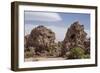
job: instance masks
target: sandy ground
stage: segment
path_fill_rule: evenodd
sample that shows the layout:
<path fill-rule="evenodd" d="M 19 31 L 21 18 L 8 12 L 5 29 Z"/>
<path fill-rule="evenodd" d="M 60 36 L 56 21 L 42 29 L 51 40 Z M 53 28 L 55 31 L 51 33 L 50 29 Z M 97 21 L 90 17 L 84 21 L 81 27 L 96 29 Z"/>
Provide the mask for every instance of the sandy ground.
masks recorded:
<path fill-rule="evenodd" d="M 50 61 L 55 60 L 65 60 L 65 59 L 61 57 L 57 58 L 45 58 L 41 57 L 35 58 L 31 57 L 33 58 L 25 58 L 26 63 L 28 61 L 49 61 L 52 60 Z"/>

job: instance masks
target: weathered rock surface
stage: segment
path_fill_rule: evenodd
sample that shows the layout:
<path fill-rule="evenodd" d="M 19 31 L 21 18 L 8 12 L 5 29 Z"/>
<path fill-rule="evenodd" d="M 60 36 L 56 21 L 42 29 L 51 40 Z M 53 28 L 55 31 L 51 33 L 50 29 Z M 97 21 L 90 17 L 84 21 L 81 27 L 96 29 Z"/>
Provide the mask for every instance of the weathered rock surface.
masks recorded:
<path fill-rule="evenodd" d="M 26 35 L 24 38 L 24 47 L 26 47 L 27 43 L 27 42 L 29 35 Z"/>
<path fill-rule="evenodd" d="M 59 44 L 55 43 L 55 34 L 52 30 L 45 28 L 47 27 L 41 26 L 37 26 L 39 27 L 34 28 L 29 35 L 30 36 L 25 36 L 25 48 L 29 49 L 28 48 L 30 49 L 30 47 L 35 47 L 34 51 L 35 49 L 35 54 L 39 56 L 44 56 L 42 57 L 49 56 L 53 56 L 54 57 L 59 56 L 60 52 L 61 54 L 61 48 L 57 45 Z"/>
<path fill-rule="evenodd" d="M 52 30 L 45 28 L 47 27 L 41 26 L 37 26 L 39 27 L 34 28 L 31 32 L 27 40 L 27 47 L 31 46 L 35 47 L 46 48 L 53 44 L 54 44 L 55 38 L 55 33 L 51 31 Z"/>
<path fill-rule="evenodd" d="M 51 30 L 43 26 L 39 26 L 33 29 L 30 34 L 24 37 L 24 41 L 25 51 L 27 53 L 23 54 L 27 57 L 26 58 L 29 56 L 30 57 L 50 57 L 50 58 L 54 57 L 52 58 L 57 57 L 63 57 L 67 59 L 68 59 L 67 57 L 71 54 L 70 50 L 73 48 L 78 47 L 84 49 L 84 52 L 85 50 L 86 54 L 89 54 L 90 52 L 90 39 L 87 39 L 87 34 L 84 30 L 84 26 L 82 25 L 77 21 L 72 24 L 71 25 L 68 29 L 66 34 L 64 40 L 60 41 L 57 43 L 55 42 L 56 36 L 55 38 L 55 33 Z"/>
<path fill-rule="evenodd" d="M 88 38 L 84 41 L 84 45 L 85 49 L 84 49 L 86 53 L 86 54 L 90 54 L 90 38 Z"/>
<path fill-rule="evenodd" d="M 75 47 L 79 47 L 83 49 L 86 49 L 84 42 L 85 44 L 86 41 L 85 42 L 87 34 L 84 30 L 84 26 L 82 25 L 77 21 L 72 24 L 71 25 L 68 29 L 65 37 L 63 41 L 63 45 L 62 52 L 63 54 L 67 53 L 65 52 L 68 51 L 73 48 Z M 86 44 L 90 44 L 91 43 L 86 43 Z M 90 45 L 88 45 L 88 46 L 89 46 Z"/>

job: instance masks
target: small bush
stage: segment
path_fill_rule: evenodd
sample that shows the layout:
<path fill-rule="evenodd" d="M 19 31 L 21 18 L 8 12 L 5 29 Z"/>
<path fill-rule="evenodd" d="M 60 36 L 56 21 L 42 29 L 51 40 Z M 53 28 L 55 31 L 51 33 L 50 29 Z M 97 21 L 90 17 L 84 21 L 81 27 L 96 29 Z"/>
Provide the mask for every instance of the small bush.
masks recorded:
<path fill-rule="evenodd" d="M 84 58 L 85 53 L 84 55 L 85 51 L 81 48 L 77 47 L 76 48 L 72 48 L 70 51 L 70 53 L 68 57 L 68 59 L 79 59 Z"/>
<path fill-rule="evenodd" d="M 25 52 L 24 55 L 24 57 L 27 58 L 33 57 L 33 53 L 28 51 L 29 52 Z"/>
<path fill-rule="evenodd" d="M 85 60 L 86 58 L 90 58 L 90 54 L 85 54 L 87 55 L 84 55 Z"/>
<path fill-rule="evenodd" d="M 30 48 L 25 48 L 24 53 L 24 57 L 27 58 L 33 57 L 33 56 L 35 53 L 35 48 L 33 47 L 28 47 Z"/>

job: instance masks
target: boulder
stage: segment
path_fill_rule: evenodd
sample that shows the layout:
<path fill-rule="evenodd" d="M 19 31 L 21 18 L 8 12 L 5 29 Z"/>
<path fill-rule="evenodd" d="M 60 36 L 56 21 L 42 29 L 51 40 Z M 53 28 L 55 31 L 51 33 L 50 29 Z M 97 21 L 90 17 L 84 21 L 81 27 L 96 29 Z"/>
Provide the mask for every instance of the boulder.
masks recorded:
<path fill-rule="evenodd" d="M 79 21 L 77 21 L 72 24 L 71 25 L 68 29 L 66 35 L 65 33 L 65 37 L 64 40 L 57 42 L 55 42 L 55 33 L 50 29 L 46 28 L 46 27 L 41 25 L 33 29 L 32 30 L 30 34 L 25 36 L 24 39 L 25 53 L 25 57 L 54 57 L 52 58 L 57 57 L 63 57 L 67 59 L 68 59 L 71 53 L 71 51 L 70 53 L 71 49 L 76 48 L 74 47 L 80 48 L 85 51 L 86 54 L 90 54 L 90 39 L 87 39 L 87 34 L 84 30 L 84 25 L 81 25 Z"/>
<path fill-rule="evenodd" d="M 25 36 L 25 48 L 35 47 L 35 48 L 34 51 L 35 49 L 35 54 L 38 56 L 49 56 L 50 54 L 50 48 L 52 51 L 51 47 L 55 44 L 55 34 L 52 30 L 48 29 L 45 27 L 41 25 L 42 26 L 39 26 L 33 29 L 27 38 L 27 36 Z"/>
<path fill-rule="evenodd" d="M 47 48 L 53 44 L 55 40 L 55 34 L 52 30 L 48 29 L 45 27 L 41 25 L 42 26 L 39 26 L 33 29 L 30 34 L 27 40 L 27 47 L 31 46 L 36 47 L 43 48 Z"/>
<path fill-rule="evenodd" d="M 63 41 L 63 45 L 62 52 L 64 55 L 67 51 L 71 51 L 69 50 L 75 47 L 79 47 L 83 49 L 85 49 L 84 43 L 86 39 L 87 34 L 84 30 L 84 25 L 82 25 L 78 22 L 80 21 L 77 21 L 72 24 L 71 25 L 68 29 L 64 39 Z"/>

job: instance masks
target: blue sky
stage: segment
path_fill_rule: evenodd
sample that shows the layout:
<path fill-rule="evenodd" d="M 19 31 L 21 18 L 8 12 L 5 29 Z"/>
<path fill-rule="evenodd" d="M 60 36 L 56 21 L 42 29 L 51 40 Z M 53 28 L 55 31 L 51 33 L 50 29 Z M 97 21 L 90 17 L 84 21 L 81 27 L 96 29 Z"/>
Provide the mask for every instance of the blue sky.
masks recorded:
<path fill-rule="evenodd" d="M 65 38 L 65 32 L 66 34 L 67 30 L 73 22 L 78 21 L 83 25 L 84 25 L 85 30 L 88 34 L 89 36 L 90 34 L 90 14 L 76 13 L 68 13 L 54 12 L 40 12 L 36 11 L 38 12 L 34 11 L 24 11 L 24 16 L 25 30 L 25 34 L 29 34 L 31 30 L 39 25 L 43 25 L 50 29 L 52 29 L 56 34 L 56 41 L 60 41 L 63 40 L 64 36 Z"/>

